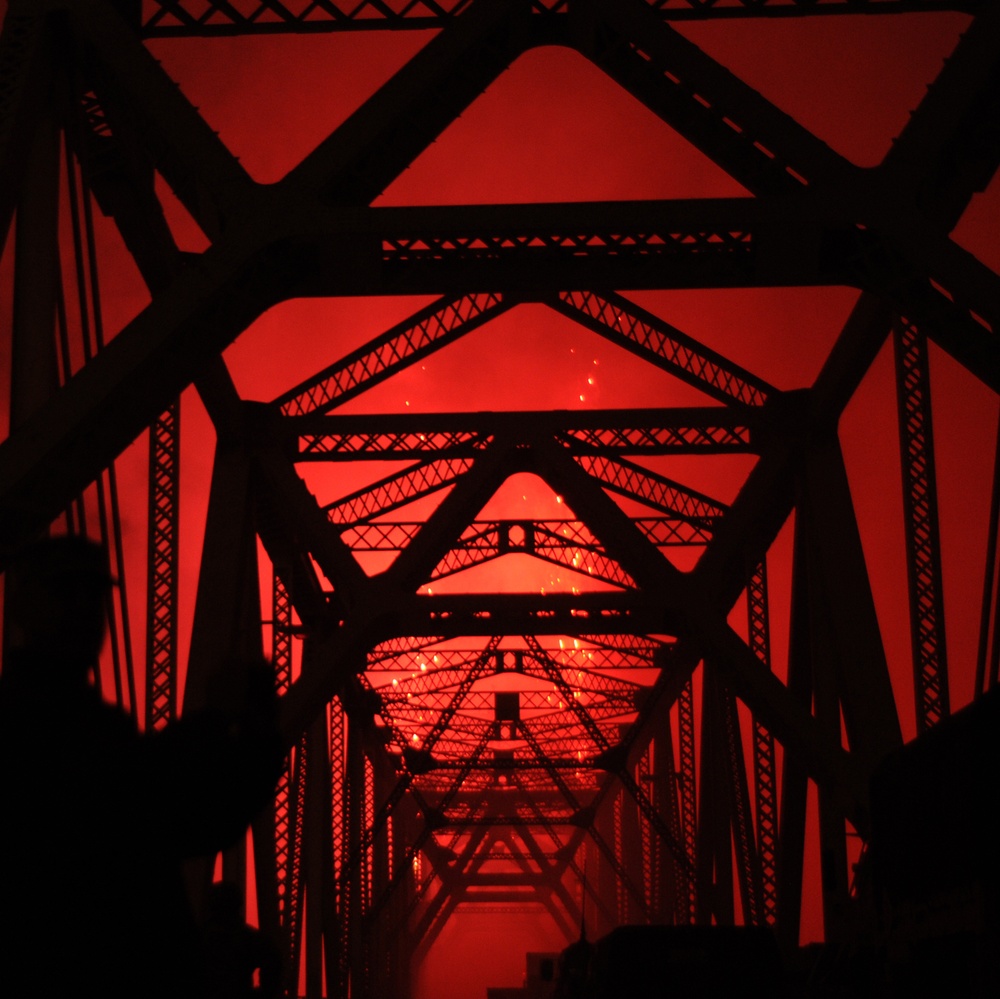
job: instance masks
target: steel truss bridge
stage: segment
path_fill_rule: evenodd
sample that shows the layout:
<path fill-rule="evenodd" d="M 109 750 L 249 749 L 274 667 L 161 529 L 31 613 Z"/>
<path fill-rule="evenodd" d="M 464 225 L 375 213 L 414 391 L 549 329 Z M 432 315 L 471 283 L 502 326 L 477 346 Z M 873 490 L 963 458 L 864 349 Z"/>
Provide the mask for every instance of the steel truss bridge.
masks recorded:
<path fill-rule="evenodd" d="M 1000 7 L 983 1 L 915 0 L 11 0 L 0 40 L 0 225 L 13 288 L 9 435 L 0 448 L 0 557 L 51 526 L 100 535 L 119 574 L 127 568 L 115 462 L 136 438 L 148 439 L 149 466 L 145 606 L 115 606 L 111 696 L 153 730 L 212 696 L 220 664 L 263 653 L 273 662 L 288 758 L 272 807 L 222 866 L 255 897 L 261 925 L 282 941 L 291 996 L 407 996 L 412 971 L 459 905 L 541 905 L 572 940 L 584 906 L 597 930 L 626 922 L 763 924 L 794 947 L 809 891 L 819 892 L 828 940 L 847 940 L 873 906 L 870 887 L 851 873 L 869 836 L 868 777 L 903 738 L 837 431 L 839 420 L 887 339 L 895 354 L 915 714 L 921 733 L 951 714 L 928 357 L 931 342 L 994 393 L 1000 390 L 1000 278 L 950 238 L 973 196 L 992 180 L 1000 154 Z M 573 48 L 737 180 L 750 196 L 715 200 L 372 207 L 381 192 L 522 53 L 554 43 Z M 941 13 L 966 14 L 968 30 L 879 166 L 858 168 L 683 37 L 674 25 L 697 20 Z M 256 184 L 149 51 L 150 39 L 436 29 L 412 59 L 278 184 Z M 544 307 L 702 392 L 702 408 L 344 415 L 340 406 L 522 304 Z M 615 290 L 749 288 L 850 286 L 858 299 L 813 384 L 782 391 Z M 241 398 L 222 352 L 269 307 L 296 297 L 429 295 L 433 302 L 268 403 Z M 215 428 L 215 453 L 191 634 L 180 633 L 180 393 L 194 384 Z M 545 561 L 580 583 L 546 594 L 433 592 L 436 582 L 512 554 Z M 149 295 L 134 318 L 106 331 L 97 227 L 115 226 Z M 745 454 L 753 469 L 730 504 L 655 472 L 649 458 Z M 767 561 L 779 530 L 795 521 L 788 662 L 772 661 Z M 979 696 L 997 682 L 997 485 L 993 486 L 978 663 L 964 664 Z M 518 473 L 534 473 L 566 501 L 566 517 L 483 518 L 484 502 Z M 390 471 L 349 494 L 319 499 L 303 479 L 310 463 L 385 462 Z M 165 218 L 162 181 L 206 236 L 203 253 L 181 250 Z M 824 859 L 821 886 L 803 884 L 803 852 L 818 847 Z M 818 790 L 819 829 L 806 823 L 809 782 Z M 685 549 L 694 568 L 678 570 L 669 555 Z M 389 568 L 367 573 L 362 559 L 375 553 Z M 146 634 L 144 655 L 131 654 L 133 630 Z M 259 579 L 270 580 L 271 606 L 261 606 Z"/>

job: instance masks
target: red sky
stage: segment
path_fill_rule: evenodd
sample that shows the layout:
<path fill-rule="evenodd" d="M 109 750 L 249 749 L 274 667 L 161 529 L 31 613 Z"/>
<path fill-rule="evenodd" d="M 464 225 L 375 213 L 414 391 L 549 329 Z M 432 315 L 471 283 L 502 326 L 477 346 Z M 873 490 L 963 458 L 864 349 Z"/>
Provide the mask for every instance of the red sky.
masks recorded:
<path fill-rule="evenodd" d="M 377 201 L 386 205 L 742 195 L 744 189 L 575 52 L 553 47 L 531 51 L 516 62 Z M 855 16 L 688 24 L 681 31 L 859 166 L 878 164 L 968 22 L 958 14 Z M 373 33 L 157 42 L 150 47 L 256 180 L 274 182 L 313 148 L 430 36 L 422 32 Z M 681 405 L 706 401 L 697 391 L 658 372 L 539 306 L 523 306 L 360 397 L 343 411 L 369 412 Z M 974 652 L 989 473 L 987 458 L 995 429 L 996 399 L 937 349 L 932 350 L 946 591 L 956 702 L 967 701 L 971 693 L 968 664 Z M 625 294 L 784 390 L 810 385 L 857 295 L 851 288 L 634 292 Z M 843 442 L 891 659 L 905 687 L 906 635 L 898 465 L 890 351 L 885 349 L 841 423 Z M 243 397 L 269 399 L 412 312 L 424 299 L 292 301 L 270 310 L 226 354 Z M 996 183 L 970 207 L 954 238 L 992 267 L 1000 265 L 995 223 L 1000 194 Z M 725 501 L 732 498 L 746 469 L 745 462 L 674 460 L 666 472 Z M 900 689 L 904 716 L 911 699 Z M 343 480 L 327 488 L 344 493 Z"/>
<path fill-rule="evenodd" d="M 524 55 L 385 192 L 377 203 L 386 205 L 526 201 L 742 196 L 743 189 L 576 53 L 549 47 Z M 956 14 L 743 21 L 683 26 L 683 33 L 855 163 L 876 165 L 952 49 L 967 19 Z M 423 32 L 158 41 L 149 47 L 255 179 L 268 184 L 281 178 L 431 36 Z M 343 411 L 368 412 L 664 406 L 705 403 L 702 395 L 539 306 L 522 306 L 345 406 Z M 937 349 L 932 350 L 946 608 L 954 706 L 969 701 L 976 645 L 997 399 Z M 784 390 L 810 385 L 857 296 L 853 290 L 834 288 L 622 293 Z M 914 735 L 892 359 L 884 349 L 842 420 L 841 435 L 905 733 Z M 405 317 L 428 299 L 289 301 L 264 314 L 225 354 L 243 397 L 269 400 Z M 560 946 L 546 920 L 508 928 L 503 947 L 491 948 L 480 916 L 454 920 L 427 965 L 426 996 L 481 996 L 483 985 L 519 984 L 525 950 Z M 212 450 L 212 431 L 194 392 L 184 395 L 182 636 L 189 630 Z M 723 501 L 732 500 L 748 468 L 746 459 L 663 459 L 657 469 Z M 108 330 L 118 328 L 146 303 L 134 271 L 110 236 L 102 234 Z M 972 204 L 954 237 L 993 269 L 1000 267 L 1000 241 L 996 237 L 1000 190 L 996 182 Z M 140 442 L 119 463 L 126 513 L 126 543 L 140 560 L 145 542 L 145 449 Z M 786 530 L 770 556 L 775 654 L 781 672 L 786 640 L 789 538 Z M 387 470 L 356 466 L 307 473 L 319 497 L 332 499 Z M 551 491 L 517 482 L 496 501 L 494 512 L 507 515 L 552 504 Z M 484 955 L 476 982 L 451 980 L 455 953 Z M 171 217 L 184 248 L 200 249 L 205 242 L 179 212 Z M 539 585 L 518 567 L 486 578 L 516 588 Z M 819 912 L 811 911 L 803 931 L 807 939 L 820 936 Z M 143 607 L 141 563 L 133 578 L 135 607 Z M 8 304 L 10 250 L 0 268 Z"/>

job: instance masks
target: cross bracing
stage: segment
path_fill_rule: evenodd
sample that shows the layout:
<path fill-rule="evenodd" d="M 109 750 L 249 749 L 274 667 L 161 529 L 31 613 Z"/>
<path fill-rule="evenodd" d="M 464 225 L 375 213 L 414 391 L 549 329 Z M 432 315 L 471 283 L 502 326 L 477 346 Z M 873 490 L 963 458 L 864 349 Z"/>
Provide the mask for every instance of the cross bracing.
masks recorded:
<path fill-rule="evenodd" d="M 870 837 L 867 782 L 878 763 L 902 742 L 901 713 L 929 730 L 951 712 L 963 668 L 947 658 L 929 363 L 943 356 L 992 394 L 1000 388 L 1000 280 L 952 232 L 996 171 L 1000 26 L 991 4 L 899 0 L 668 0 L 454 0 L 450 2 L 73 2 L 10 3 L 0 48 L 0 215 L 15 292 L 10 433 L 0 449 L 1 554 L 55 522 L 79 530 L 86 507 L 115 505 L 106 476 L 135 438 L 151 430 L 147 666 L 116 667 L 112 696 L 137 713 L 138 689 L 147 690 L 147 725 L 160 728 L 176 711 L 180 672 L 186 675 L 185 705 L 206 696 L 215 664 L 263 639 L 246 633 L 248 612 L 269 632 L 289 756 L 272 811 L 253 831 L 259 912 L 303 977 L 285 982 L 289 994 L 407 995 L 414 958 L 425 955 L 459 906 L 532 899 L 565 931 L 575 927 L 585 854 L 599 872 L 585 888 L 607 928 L 624 913 L 646 921 L 767 923 L 793 945 L 812 892 L 822 899 L 827 936 L 846 939 L 871 897 L 849 897 L 846 837 Z M 748 196 L 546 203 L 387 206 L 377 197 L 526 51 L 568 45 L 731 176 Z M 936 12 L 962 15 L 967 31 L 880 166 L 858 167 L 687 39 L 676 24 Z M 387 83 L 275 185 L 258 184 L 151 54 L 152 39 L 409 29 L 437 32 Z M 536 308 L 701 395 L 700 406 L 540 409 L 373 413 L 357 405 L 464 344 Z M 913 648 L 906 708 L 889 667 L 838 426 L 891 334 L 897 342 L 904 547 Z M 781 387 L 658 313 L 644 292 L 792 288 L 853 288 L 856 303 L 814 378 Z M 241 393 L 222 353 L 274 306 L 297 298 L 430 297 L 362 343 L 317 357 L 314 376 L 275 386 L 263 404 Z M 215 428 L 216 452 L 187 663 L 177 652 L 177 397 L 194 384 Z M 103 343 L 98 286 L 103 251 L 91 234 L 95 205 L 115 229 L 149 296 Z M 768 592 L 786 529 L 794 533 L 790 651 L 775 655 Z M 724 502 L 668 464 L 733 458 L 749 468 Z M 526 475 L 561 512 L 494 513 L 489 503 Z M 209 242 L 204 252 L 181 251 L 167 222 L 163 183 Z M 59 169 L 74 176 L 68 213 L 81 228 L 71 250 L 53 238 Z M 810 887 L 792 861 L 808 843 L 836 858 L 834 876 Z M 529 561 L 540 587 L 495 588 L 486 572 Z M 259 556 L 276 590 L 266 615 L 246 596 Z M 52 262 L 64 257 L 62 283 L 82 273 L 82 305 L 67 311 Z M 815 834 L 804 819 L 806 781 L 817 787 L 823 821 Z M 982 636 L 997 628 L 986 579 Z M 355 464 L 396 463 L 368 477 Z M 323 801 L 322 832 L 305 821 Z M 111 520 L 101 536 L 121 549 Z"/>

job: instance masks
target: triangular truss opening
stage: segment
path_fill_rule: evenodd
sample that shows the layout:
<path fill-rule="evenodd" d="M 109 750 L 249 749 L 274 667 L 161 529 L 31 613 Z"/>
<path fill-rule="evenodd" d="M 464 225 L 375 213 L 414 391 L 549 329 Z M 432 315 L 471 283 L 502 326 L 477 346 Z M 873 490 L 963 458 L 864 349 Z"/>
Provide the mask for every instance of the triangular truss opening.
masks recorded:
<path fill-rule="evenodd" d="M 596 67 L 570 48 L 542 47 L 521 55 L 377 200 L 378 205 L 513 203 L 535 201 L 581 201 L 744 196 L 747 190 Z M 619 150 L 640 150 L 640 156 L 620 157 Z"/>
<path fill-rule="evenodd" d="M 844 156 L 861 167 L 877 166 L 925 94 L 925 83 L 937 76 L 970 20 L 962 12 L 941 12 L 884 19 L 850 16 L 820 20 L 794 19 L 770 22 L 715 22 L 678 24 L 676 29 Z"/>
<path fill-rule="evenodd" d="M 277 183 L 379 88 L 424 44 L 425 39 L 415 32 L 391 35 L 323 35 L 217 38 L 208 43 L 210 58 L 203 58 L 203 42 L 179 38 L 151 40 L 147 45 L 247 171 L 258 183 Z M 280 141 L 260 141 L 264 135 L 279 135 Z M 331 73 L 336 73 L 337 85 L 332 84 Z"/>

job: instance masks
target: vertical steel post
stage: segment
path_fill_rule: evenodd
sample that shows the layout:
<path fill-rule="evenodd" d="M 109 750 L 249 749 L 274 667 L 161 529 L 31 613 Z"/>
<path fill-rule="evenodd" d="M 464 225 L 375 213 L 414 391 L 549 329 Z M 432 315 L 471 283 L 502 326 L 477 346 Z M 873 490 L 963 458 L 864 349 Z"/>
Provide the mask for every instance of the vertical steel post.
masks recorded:
<path fill-rule="evenodd" d="M 926 335 L 905 320 L 894 325 L 893 335 L 903 492 L 915 702 L 918 733 L 931 728 L 950 713 L 946 638 L 941 558 L 928 345 Z"/>
<path fill-rule="evenodd" d="M 754 717 L 753 722 L 753 751 L 757 847 L 761 869 L 761 918 L 764 924 L 774 926 L 777 920 L 777 847 L 778 839 L 777 782 L 774 738 L 766 727 Z M 748 629 L 751 648 L 764 665 L 771 669 L 770 637 L 766 561 L 762 560 L 751 572 L 747 588 Z"/>
<path fill-rule="evenodd" d="M 150 429 L 148 469 L 149 492 L 148 505 L 145 722 L 147 731 L 161 730 L 176 716 L 177 706 L 178 633 L 177 610 L 179 570 L 178 536 L 180 491 L 181 405 L 178 398 L 157 420 Z"/>

